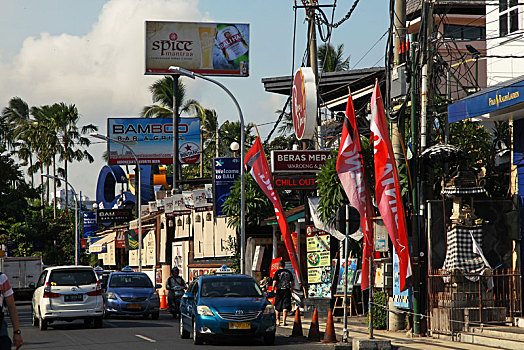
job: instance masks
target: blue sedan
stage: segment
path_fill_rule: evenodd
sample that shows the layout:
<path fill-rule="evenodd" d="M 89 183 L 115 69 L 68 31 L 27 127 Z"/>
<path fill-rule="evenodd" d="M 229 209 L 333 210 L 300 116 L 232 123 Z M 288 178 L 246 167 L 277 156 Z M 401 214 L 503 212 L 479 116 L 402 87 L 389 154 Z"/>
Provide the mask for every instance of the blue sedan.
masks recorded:
<path fill-rule="evenodd" d="M 182 298 L 181 303 L 180 334 L 182 338 L 188 338 L 192 332 L 194 344 L 202 344 L 206 339 L 221 337 L 263 337 L 265 345 L 272 345 L 275 341 L 276 321 L 274 306 L 267 300 L 259 285 L 252 277 L 245 275 L 203 275 L 193 281 Z"/>
<path fill-rule="evenodd" d="M 150 314 L 154 320 L 159 319 L 159 296 L 149 277 L 145 273 L 137 272 L 114 272 L 109 275 L 107 283 L 107 287 L 104 299 L 105 303 L 105 317 L 108 318 L 113 315 L 140 315 L 147 319 Z M 156 288 L 162 287 L 157 284 Z"/>

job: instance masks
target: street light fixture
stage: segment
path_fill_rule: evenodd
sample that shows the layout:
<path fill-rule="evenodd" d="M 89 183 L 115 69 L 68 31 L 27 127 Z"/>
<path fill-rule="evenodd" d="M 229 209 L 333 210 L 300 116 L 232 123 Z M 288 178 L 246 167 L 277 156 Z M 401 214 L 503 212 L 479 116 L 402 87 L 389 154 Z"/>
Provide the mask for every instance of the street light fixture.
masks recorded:
<path fill-rule="evenodd" d="M 141 173 L 140 164 L 138 158 L 135 153 L 126 143 L 110 137 L 104 135 L 98 134 L 92 134 L 89 136 L 107 141 L 111 141 L 121 145 L 125 147 L 130 151 L 134 158 L 136 163 L 137 169 L 137 184 L 136 189 L 138 193 L 138 200 L 137 198 L 138 206 L 138 242 L 138 269 L 140 273 L 142 270 L 142 226 L 141 203 Z"/>
<path fill-rule="evenodd" d="M 243 275 L 245 272 L 245 196 L 244 192 L 245 188 L 245 177 L 243 164 L 245 151 L 245 139 L 244 118 L 239 103 L 231 92 L 224 85 L 217 81 L 206 76 L 175 66 L 170 66 L 169 70 L 175 74 L 183 75 L 193 79 L 198 78 L 209 81 L 217 85 L 225 91 L 230 96 L 234 103 L 239 114 L 241 130 L 241 140 L 240 144 L 241 152 L 240 156 L 242 162 L 240 170 L 241 184 L 241 207 L 240 240 L 241 266 L 240 268 Z"/>
<path fill-rule="evenodd" d="M 47 174 L 43 174 L 42 176 L 48 178 L 63 181 L 68 185 L 70 186 L 74 196 L 75 204 L 75 235 L 74 233 L 75 241 L 75 265 L 79 265 L 79 251 L 78 244 L 79 240 L 78 221 L 78 211 L 77 196 L 76 192 L 71 184 L 66 180 L 62 178 L 55 176 Z M 67 186 L 65 196 L 67 197 Z"/>

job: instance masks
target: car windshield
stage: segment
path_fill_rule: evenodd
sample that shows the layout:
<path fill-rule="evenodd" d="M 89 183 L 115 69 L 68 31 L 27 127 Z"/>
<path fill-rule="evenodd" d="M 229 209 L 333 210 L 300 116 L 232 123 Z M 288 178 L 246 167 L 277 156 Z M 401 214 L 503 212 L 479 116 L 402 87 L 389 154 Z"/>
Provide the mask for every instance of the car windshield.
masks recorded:
<path fill-rule="evenodd" d="M 153 288 L 152 283 L 147 275 L 135 274 L 119 274 L 111 277 L 109 287 L 118 288 L 126 287 L 131 288 Z"/>
<path fill-rule="evenodd" d="M 93 284 L 97 282 L 97 278 L 93 270 L 85 269 L 66 269 L 62 270 L 52 270 L 48 281 L 51 285 L 62 286 L 73 286 L 86 285 Z"/>
<path fill-rule="evenodd" d="M 263 294 L 258 284 L 254 280 L 234 278 L 222 278 L 218 279 L 210 279 L 202 281 L 201 293 L 201 297 L 261 297 Z"/>

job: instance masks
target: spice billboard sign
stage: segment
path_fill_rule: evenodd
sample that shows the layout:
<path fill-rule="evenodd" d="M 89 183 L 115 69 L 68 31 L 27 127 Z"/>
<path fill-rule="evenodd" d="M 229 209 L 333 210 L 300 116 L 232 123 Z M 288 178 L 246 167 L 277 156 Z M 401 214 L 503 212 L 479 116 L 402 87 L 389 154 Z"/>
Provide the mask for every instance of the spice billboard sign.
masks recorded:
<path fill-rule="evenodd" d="M 180 22 L 146 21 L 145 26 L 146 37 L 145 75 L 160 75 L 171 74 L 168 67 L 177 66 L 198 73 L 206 75 L 249 76 L 249 24 L 214 23 L 204 22 Z"/>

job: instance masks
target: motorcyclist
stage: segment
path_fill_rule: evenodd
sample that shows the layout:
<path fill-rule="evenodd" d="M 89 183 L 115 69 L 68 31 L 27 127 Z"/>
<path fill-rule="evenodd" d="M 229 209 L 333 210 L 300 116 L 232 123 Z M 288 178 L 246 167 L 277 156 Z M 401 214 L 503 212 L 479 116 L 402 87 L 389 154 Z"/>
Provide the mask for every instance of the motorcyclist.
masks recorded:
<path fill-rule="evenodd" d="M 168 311 L 176 318 L 180 316 L 180 301 L 186 287 L 186 283 L 180 275 L 179 277 L 179 271 L 178 267 L 173 267 L 171 270 L 171 275 L 168 279 L 166 283 L 166 288 L 168 291 Z"/>

